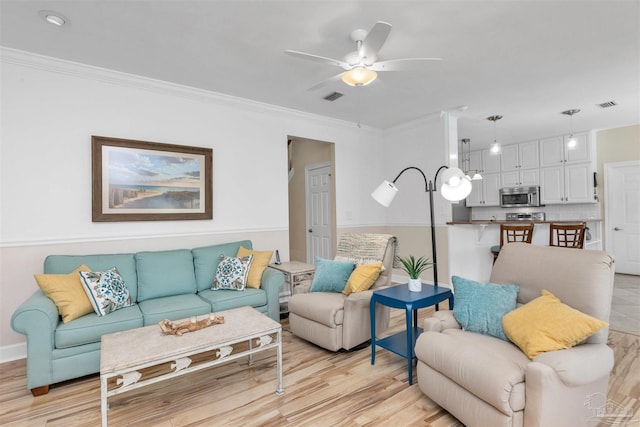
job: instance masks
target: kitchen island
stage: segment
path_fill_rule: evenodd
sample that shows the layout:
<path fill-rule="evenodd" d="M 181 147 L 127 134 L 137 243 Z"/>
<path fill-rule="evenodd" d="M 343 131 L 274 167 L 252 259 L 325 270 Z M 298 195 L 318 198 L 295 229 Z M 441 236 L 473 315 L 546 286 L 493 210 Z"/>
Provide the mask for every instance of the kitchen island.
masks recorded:
<path fill-rule="evenodd" d="M 454 275 L 485 282 L 489 280 L 493 263 L 493 257 L 490 248 L 499 244 L 500 224 L 523 224 L 534 223 L 534 228 L 532 244 L 546 246 L 549 242 L 549 223 L 569 223 L 586 222 L 591 239 L 585 239 L 585 250 L 602 250 L 601 234 L 601 219 L 589 219 L 561 220 L 529 221 L 482 220 L 455 221 L 447 222 L 447 229 L 449 245 L 449 271 Z"/>

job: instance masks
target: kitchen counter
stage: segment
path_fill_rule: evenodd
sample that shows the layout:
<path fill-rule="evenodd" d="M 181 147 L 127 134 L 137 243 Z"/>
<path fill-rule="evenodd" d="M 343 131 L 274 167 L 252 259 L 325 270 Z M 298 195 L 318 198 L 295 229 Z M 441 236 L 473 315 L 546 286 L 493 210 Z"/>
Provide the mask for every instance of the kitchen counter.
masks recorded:
<path fill-rule="evenodd" d="M 549 220 L 541 221 L 519 220 L 479 220 L 457 221 L 452 221 L 445 223 L 448 225 L 480 225 L 503 224 L 526 223 L 532 222 L 535 224 L 565 223 L 594 222 L 601 222 L 603 219 L 578 219 L 574 220 Z"/>

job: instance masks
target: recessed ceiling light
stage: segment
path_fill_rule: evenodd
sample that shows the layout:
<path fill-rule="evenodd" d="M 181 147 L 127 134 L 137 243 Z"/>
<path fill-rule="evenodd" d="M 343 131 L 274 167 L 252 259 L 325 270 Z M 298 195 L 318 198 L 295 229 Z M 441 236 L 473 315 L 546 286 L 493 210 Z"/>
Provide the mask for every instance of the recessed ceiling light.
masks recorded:
<path fill-rule="evenodd" d="M 60 27 L 70 24 L 70 20 L 63 15 L 57 12 L 48 10 L 42 10 L 37 13 L 44 21 L 50 24 Z"/>

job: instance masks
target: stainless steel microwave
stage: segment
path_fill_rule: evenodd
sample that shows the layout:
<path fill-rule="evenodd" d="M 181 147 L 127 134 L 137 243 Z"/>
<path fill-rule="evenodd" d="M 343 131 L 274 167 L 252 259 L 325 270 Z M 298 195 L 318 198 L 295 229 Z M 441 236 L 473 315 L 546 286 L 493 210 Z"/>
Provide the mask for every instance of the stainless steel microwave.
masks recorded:
<path fill-rule="evenodd" d="M 536 207 L 541 206 L 540 201 L 540 186 L 529 186 L 527 187 L 521 187 L 501 188 L 499 191 L 501 207 L 509 208 L 514 207 Z"/>

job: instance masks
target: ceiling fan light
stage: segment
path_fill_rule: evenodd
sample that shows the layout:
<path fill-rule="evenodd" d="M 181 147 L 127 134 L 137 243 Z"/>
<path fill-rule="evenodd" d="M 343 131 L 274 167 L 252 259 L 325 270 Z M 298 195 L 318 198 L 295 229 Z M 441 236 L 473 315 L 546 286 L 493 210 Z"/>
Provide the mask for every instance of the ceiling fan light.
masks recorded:
<path fill-rule="evenodd" d="M 374 71 L 367 68 L 361 67 L 356 67 L 342 74 L 341 78 L 343 82 L 351 86 L 365 86 L 373 82 L 377 77 L 377 73 Z"/>

